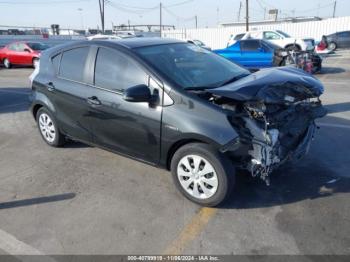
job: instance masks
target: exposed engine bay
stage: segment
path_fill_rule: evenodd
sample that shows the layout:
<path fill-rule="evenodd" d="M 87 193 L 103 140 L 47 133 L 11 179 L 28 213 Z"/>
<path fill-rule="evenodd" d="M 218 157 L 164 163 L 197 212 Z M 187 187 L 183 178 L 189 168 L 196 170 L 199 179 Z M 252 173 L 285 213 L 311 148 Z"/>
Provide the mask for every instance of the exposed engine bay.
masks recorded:
<path fill-rule="evenodd" d="M 319 98 L 324 90 L 314 85 L 310 86 L 310 81 L 306 81 L 301 74 L 299 82 L 283 81 L 278 84 L 274 81 L 270 84 L 267 79 L 262 79 L 253 74 L 247 77 L 259 80 L 259 88 L 252 86 L 247 90 L 246 88 L 235 88 L 241 84 L 238 81 L 227 87 L 206 90 L 206 92 L 198 95 L 228 111 L 229 119 L 232 125 L 239 135 L 239 144 L 238 149 L 228 153 L 234 162 L 241 168 L 249 171 L 253 177 L 259 177 L 269 185 L 269 176 L 273 170 L 288 160 L 299 159 L 307 153 L 316 128 L 315 119 L 323 117 L 327 113 Z M 289 76 L 290 69 L 277 69 L 280 71 L 285 71 Z"/>

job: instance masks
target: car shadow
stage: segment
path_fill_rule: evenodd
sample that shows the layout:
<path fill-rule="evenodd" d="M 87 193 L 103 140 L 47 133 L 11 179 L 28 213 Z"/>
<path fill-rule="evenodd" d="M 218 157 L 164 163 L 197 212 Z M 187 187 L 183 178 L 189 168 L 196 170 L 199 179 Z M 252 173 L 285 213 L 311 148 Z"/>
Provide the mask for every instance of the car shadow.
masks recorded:
<path fill-rule="evenodd" d="M 322 67 L 320 75 L 321 74 L 338 74 L 346 72 L 346 70 L 342 68 L 338 67 Z"/>
<path fill-rule="evenodd" d="M 0 114 L 3 113 L 13 113 L 18 112 L 25 111 L 29 109 L 30 103 L 29 97 L 31 90 L 30 88 L 22 87 L 15 87 L 13 88 L 0 88 Z"/>
<path fill-rule="evenodd" d="M 246 209 L 277 206 L 293 203 L 306 200 L 327 197 L 340 193 L 350 193 L 350 183 L 349 168 L 350 157 L 347 151 L 350 145 L 350 140 L 346 139 L 350 125 L 350 121 L 346 119 L 336 117 L 328 116 L 325 123 L 341 123 L 343 127 L 330 126 L 328 127 L 324 124 L 316 134 L 315 139 L 307 156 L 300 160 L 289 162 L 277 169 L 270 176 L 272 185 L 268 186 L 258 178 L 252 178 L 248 172 L 238 172 L 236 175 L 236 184 L 231 196 L 220 208 L 227 209 Z"/>
<path fill-rule="evenodd" d="M 326 105 L 325 107 L 328 111 L 328 113 L 338 113 L 343 112 L 350 111 L 350 102 L 343 102 L 345 103 L 340 103 L 336 104 Z"/>
<path fill-rule="evenodd" d="M 33 198 L 28 199 L 18 200 L 7 202 L 0 203 L 0 210 L 27 206 L 34 205 L 43 204 L 53 202 L 54 202 L 62 201 L 72 199 L 77 195 L 74 193 L 63 193 L 65 194 L 60 194 L 56 195 L 48 196 Z"/>

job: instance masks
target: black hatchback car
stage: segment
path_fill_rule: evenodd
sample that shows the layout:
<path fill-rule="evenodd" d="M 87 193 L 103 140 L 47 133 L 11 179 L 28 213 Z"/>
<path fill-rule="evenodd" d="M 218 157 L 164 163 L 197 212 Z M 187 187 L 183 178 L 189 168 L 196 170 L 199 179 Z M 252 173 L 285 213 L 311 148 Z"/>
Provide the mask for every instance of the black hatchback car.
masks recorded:
<path fill-rule="evenodd" d="M 319 98 L 324 89 L 319 81 L 300 70 L 292 68 L 277 68 L 259 71 L 253 74 L 220 56 L 192 44 L 168 39 L 144 38 L 113 41 L 94 41 L 73 43 L 49 49 L 42 54 L 39 68 L 32 74 L 32 113 L 37 122 L 40 133 L 46 143 L 52 146 L 62 146 L 67 138 L 98 146 L 171 171 L 177 187 L 187 198 L 202 205 L 215 206 L 222 202 L 228 195 L 235 182 L 235 170 L 245 169 L 269 183 L 269 174 L 287 159 L 299 158 L 307 152 L 315 129 L 314 119 L 326 115 Z"/>

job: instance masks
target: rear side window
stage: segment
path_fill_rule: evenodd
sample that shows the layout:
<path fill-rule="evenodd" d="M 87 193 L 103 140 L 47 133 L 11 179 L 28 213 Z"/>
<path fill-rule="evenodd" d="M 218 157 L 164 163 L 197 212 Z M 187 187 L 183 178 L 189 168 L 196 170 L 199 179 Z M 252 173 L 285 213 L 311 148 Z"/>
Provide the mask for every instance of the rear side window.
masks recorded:
<path fill-rule="evenodd" d="M 9 49 L 13 51 L 17 51 L 17 44 L 11 44 L 8 46 L 8 50 Z"/>
<path fill-rule="evenodd" d="M 81 48 L 77 48 L 63 52 L 61 61 L 59 69 L 59 75 L 64 78 L 75 81 L 82 82 L 83 82 L 84 74 L 84 70 L 87 57 L 89 51 L 89 47 L 79 47 Z"/>
<path fill-rule="evenodd" d="M 58 74 L 59 70 L 59 67 L 61 58 L 61 54 L 59 54 L 57 55 L 52 58 L 52 62 L 55 72 L 55 74 Z"/>
<path fill-rule="evenodd" d="M 120 53 L 120 52 L 104 48 L 99 48 L 96 60 L 95 71 L 95 85 L 99 87 L 107 89 L 112 91 L 121 92 L 129 87 L 141 84 L 147 84 L 147 75 L 140 66 L 139 66 L 130 58 Z"/>
<path fill-rule="evenodd" d="M 244 51 L 256 51 L 260 48 L 260 44 L 259 41 L 241 41 L 241 50 Z"/>

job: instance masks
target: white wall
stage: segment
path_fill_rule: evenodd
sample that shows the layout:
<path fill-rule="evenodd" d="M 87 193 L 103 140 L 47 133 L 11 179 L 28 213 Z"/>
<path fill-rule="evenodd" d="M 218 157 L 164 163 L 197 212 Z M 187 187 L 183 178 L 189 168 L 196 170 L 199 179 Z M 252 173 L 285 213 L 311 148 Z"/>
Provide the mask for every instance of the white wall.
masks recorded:
<path fill-rule="evenodd" d="M 319 21 L 315 21 L 295 23 L 285 23 L 255 26 L 251 26 L 249 30 L 281 30 L 293 36 L 302 38 L 311 37 L 317 40 L 321 39 L 322 35 L 327 35 L 339 31 L 350 30 L 350 16 L 347 17 L 331 18 Z M 201 40 L 214 49 L 225 48 L 228 40 L 231 34 L 235 35 L 236 34 L 245 32 L 245 26 L 234 26 L 234 27 L 191 29 L 182 29 L 166 31 L 163 31 L 163 37 L 166 37 L 180 39 L 197 39 Z"/>

